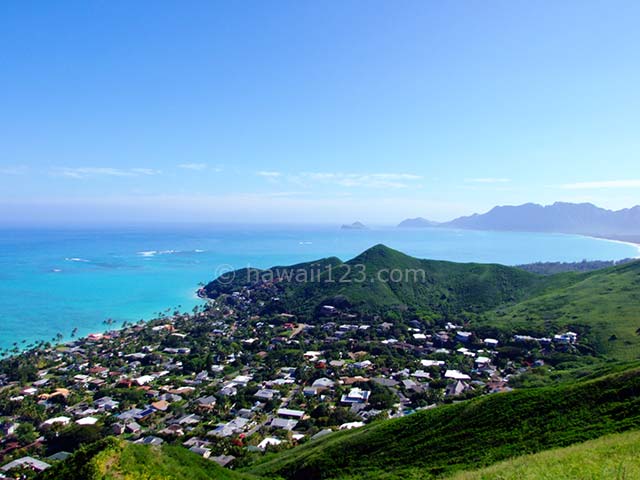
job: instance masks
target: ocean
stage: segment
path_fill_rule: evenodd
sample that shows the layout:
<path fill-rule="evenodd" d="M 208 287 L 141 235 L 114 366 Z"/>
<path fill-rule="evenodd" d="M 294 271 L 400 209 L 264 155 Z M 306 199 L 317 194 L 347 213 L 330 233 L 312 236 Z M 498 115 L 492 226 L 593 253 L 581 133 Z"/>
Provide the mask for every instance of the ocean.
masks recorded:
<path fill-rule="evenodd" d="M 416 257 L 466 262 L 492 262 L 510 265 L 543 261 L 615 260 L 639 255 L 638 246 L 572 235 L 423 229 L 374 228 L 366 230 L 342 230 L 336 227 L 248 226 L 179 226 L 44 229 L 30 228 L 0 228 L 0 348 L 9 348 L 15 342 L 22 346 L 38 340 L 50 340 L 60 333 L 67 340 L 75 327 L 79 336 L 106 329 L 105 320 L 112 319 L 115 328 L 124 322 L 152 318 L 159 312 L 178 310 L 188 311 L 201 302 L 195 295 L 199 282 L 207 282 L 229 269 L 250 266 L 263 268 L 334 256 L 347 260 L 375 244 L 382 243 Z"/>

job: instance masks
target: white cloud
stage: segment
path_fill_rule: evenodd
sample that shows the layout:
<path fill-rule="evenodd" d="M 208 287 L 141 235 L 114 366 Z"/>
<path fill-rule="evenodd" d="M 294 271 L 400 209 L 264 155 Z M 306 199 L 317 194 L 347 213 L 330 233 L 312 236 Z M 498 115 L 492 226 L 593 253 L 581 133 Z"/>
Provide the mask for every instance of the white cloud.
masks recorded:
<path fill-rule="evenodd" d="M 560 185 L 560 188 L 571 190 L 592 189 L 606 189 L 629 188 L 640 188 L 640 179 L 630 179 L 628 180 L 616 180 L 604 181 L 582 182 L 571 183 Z"/>
<path fill-rule="evenodd" d="M 201 171 L 206 169 L 208 164 L 204 163 L 185 163 L 183 164 L 179 164 L 178 167 L 182 169 L 197 171 Z"/>
<path fill-rule="evenodd" d="M 82 167 L 74 168 L 65 167 L 54 169 L 52 173 L 57 176 L 61 176 L 70 178 L 81 179 L 92 177 L 106 176 L 111 177 L 123 177 L 146 176 L 158 175 L 162 171 L 148 168 L 137 168 L 123 169 L 107 167 Z"/>
<path fill-rule="evenodd" d="M 0 174 L 3 175 L 22 175 L 27 173 L 28 169 L 27 167 L 23 166 L 6 166 L 4 167 L 0 167 Z"/>
<path fill-rule="evenodd" d="M 403 188 L 416 187 L 415 182 L 424 178 L 418 175 L 405 173 L 341 173 L 319 172 L 303 172 L 294 174 L 284 175 L 279 172 L 257 172 L 261 176 L 272 179 L 282 177 L 293 183 L 309 187 L 315 184 L 327 184 L 347 188 L 355 187 L 370 188 Z"/>
<path fill-rule="evenodd" d="M 465 179 L 465 183 L 470 183 L 491 184 L 508 183 L 512 180 L 508 178 L 496 178 L 488 177 L 486 178 L 469 178 Z"/>
<path fill-rule="evenodd" d="M 259 171 L 255 173 L 259 176 L 267 178 L 272 178 L 270 179 L 281 177 L 282 173 L 281 172 L 273 171 Z"/>

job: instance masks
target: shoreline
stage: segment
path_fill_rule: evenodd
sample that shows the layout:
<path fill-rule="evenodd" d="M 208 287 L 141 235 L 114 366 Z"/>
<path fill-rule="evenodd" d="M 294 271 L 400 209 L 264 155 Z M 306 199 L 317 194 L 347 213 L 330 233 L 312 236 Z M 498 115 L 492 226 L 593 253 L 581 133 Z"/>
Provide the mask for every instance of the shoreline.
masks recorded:
<path fill-rule="evenodd" d="M 636 256 L 630 258 L 640 259 L 640 237 L 637 237 L 637 241 L 635 236 L 630 236 L 630 239 L 625 239 L 625 236 L 616 237 L 612 237 L 592 235 L 580 235 L 592 239 L 602 240 L 610 242 L 632 246 L 632 247 L 636 248 L 637 252 Z"/>

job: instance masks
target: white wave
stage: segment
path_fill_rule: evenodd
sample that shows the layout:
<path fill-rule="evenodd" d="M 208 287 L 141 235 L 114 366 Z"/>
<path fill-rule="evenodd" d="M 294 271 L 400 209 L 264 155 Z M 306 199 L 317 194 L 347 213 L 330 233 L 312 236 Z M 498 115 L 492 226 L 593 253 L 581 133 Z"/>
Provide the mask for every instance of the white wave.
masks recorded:
<path fill-rule="evenodd" d="M 145 257 L 152 257 L 158 253 L 158 252 L 154 250 L 152 251 L 142 251 L 136 253 L 139 255 Z"/>
<path fill-rule="evenodd" d="M 79 262 L 83 262 L 87 263 L 91 261 L 89 260 L 77 257 L 68 257 L 64 259 L 66 260 L 64 261 Z"/>
<path fill-rule="evenodd" d="M 206 251 L 202 249 L 195 249 L 194 252 L 197 253 L 203 253 Z"/>
<path fill-rule="evenodd" d="M 62 272 L 62 270 L 57 268 L 55 268 L 51 270 L 53 271 L 51 272 L 57 273 Z"/>
<path fill-rule="evenodd" d="M 314 243 L 310 241 L 301 241 L 300 240 L 299 245 L 311 245 Z"/>

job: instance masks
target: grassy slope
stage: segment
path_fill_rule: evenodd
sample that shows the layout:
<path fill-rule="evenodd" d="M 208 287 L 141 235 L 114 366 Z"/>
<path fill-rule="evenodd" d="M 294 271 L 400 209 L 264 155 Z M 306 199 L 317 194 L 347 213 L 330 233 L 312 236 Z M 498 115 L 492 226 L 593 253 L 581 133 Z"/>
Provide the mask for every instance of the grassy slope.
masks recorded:
<path fill-rule="evenodd" d="M 455 474 L 447 480 L 585 480 L 628 480 L 640 478 L 640 432 L 634 431 L 625 433 L 610 435 L 594 440 L 564 448 L 551 450 L 498 463 L 484 469 Z M 412 478 L 420 479 L 420 472 L 416 471 Z"/>
<path fill-rule="evenodd" d="M 214 462 L 203 458 L 180 446 L 171 446 L 153 447 L 123 442 L 112 438 L 109 438 L 80 450 L 67 460 L 56 465 L 42 473 L 38 478 L 42 480 L 57 479 L 92 480 L 132 480 L 136 479 L 157 480 L 181 480 L 187 478 L 197 480 L 236 480 L 254 478 L 248 475 L 239 474 L 219 466 Z"/>
<path fill-rule="evenodd" d="M 640 346 L 640 336 L 635 332 L 640 326 L 640 261 L 621 266 L 610 268 L 588 274 L 576 275 L 577 282 L 572 285 L 550 290 L 543 294 L 488 315 L 482 323 L 511 331 L 542 333 L 567 327 L 587 331 L 586 338 L 596 352 L 621 360 L 630 360 L 639 358 Z"/>
<path fill-rule="evenodd" d="M 594 380 L 571 384 L 492 395 L 474 400 L 417 413 L 401 419 L 376 423 L 354 431 L 340 432 L 263 460 L 249 469 L 251 473 L 268 476 L 279 475 L 290 479 L 355 477 L 360 478 L 404 478 L 418 468 L 426 478 L 465 469 L 477 468 L 516 456 L 568 445 L 608 434 L 640 427 L 640 368 Z"/>

